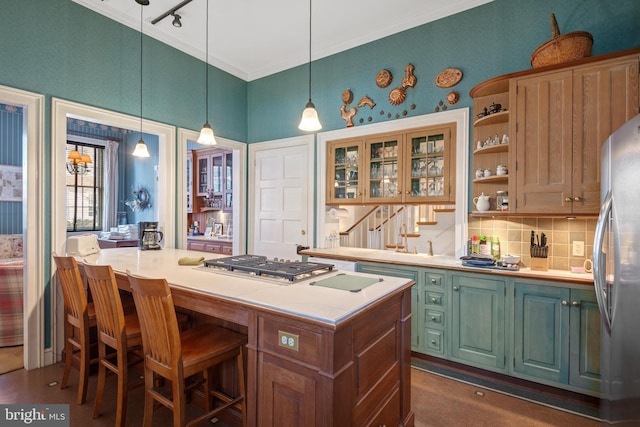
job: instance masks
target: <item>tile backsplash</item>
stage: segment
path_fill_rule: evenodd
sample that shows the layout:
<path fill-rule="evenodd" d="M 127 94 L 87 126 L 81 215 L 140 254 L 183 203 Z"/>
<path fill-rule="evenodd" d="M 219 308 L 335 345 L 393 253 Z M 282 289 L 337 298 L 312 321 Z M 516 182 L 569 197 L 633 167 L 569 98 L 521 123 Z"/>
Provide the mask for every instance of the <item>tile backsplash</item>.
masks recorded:
<path fill-rule="evenodd" d="M 530 268 L 530 236 L 532 230 L 539 234 L 543 232 L 548 236 L 549 256 L 549 269 L 568 270 L 572 267 L 582 267 L 585 260 L 592 257 L 594 235 L 597 218 L 579 218 L 575 219 L 557 218 L 520 218 L 514 217 L 504 218 L 470 217 L 468 221 L 468 234 L 470 238 L 474 235 L 498 236 L 501 246 L 501 254 L 507 254 L 520 255 L 522 265 Z M 572 256 L 572 244 L 575 240 L 584 242 L 584 256 Z"/>

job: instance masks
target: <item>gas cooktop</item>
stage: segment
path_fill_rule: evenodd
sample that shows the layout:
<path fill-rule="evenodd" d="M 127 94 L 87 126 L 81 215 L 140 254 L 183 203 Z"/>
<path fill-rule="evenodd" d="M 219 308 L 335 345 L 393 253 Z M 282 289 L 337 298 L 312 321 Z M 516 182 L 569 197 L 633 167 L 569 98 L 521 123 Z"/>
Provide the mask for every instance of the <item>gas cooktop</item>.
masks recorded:
<path fill-rule="evenodd" d="M 228 257 L 208 260 L 204 261 L 204 267 L 226 272 L 250 275 L 283 280 L 290 282 L 294 282 L 333 271 L 334 266 L 330 264 L 311 262 L 290 261 L 278 260 L 269 260 L 266 256 L 252 255 L 239 255 Z"/>

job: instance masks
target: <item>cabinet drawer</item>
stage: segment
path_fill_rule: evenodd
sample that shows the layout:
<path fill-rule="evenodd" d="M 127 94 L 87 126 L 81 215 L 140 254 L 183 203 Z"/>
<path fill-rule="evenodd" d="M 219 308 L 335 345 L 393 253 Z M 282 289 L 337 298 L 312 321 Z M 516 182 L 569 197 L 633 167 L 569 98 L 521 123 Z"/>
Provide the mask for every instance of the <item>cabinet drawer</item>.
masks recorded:
<path fill-rule="evenodd" d="M 425 325 L 432 327 L 444 327 L 445 313 L 440 311 L 427 309 L 425 312 Z"/>
<path fill-rule="evenodd" d="M 222 248 L 222 254 L 229 255 L 233 255 L 233 249 L 231 245 L 223 245 Z"/>
<path fill-rule="evenodd" d="M 440 292 L 436 292 L 427 290 L 426 292 L 425 290 L 425 304 L 430 305 L 444 306 L 444 294 Z"/>
<path fill-rule="evenodd" d="M 434 273 L 430 272 L 426 272 L 425 283 L 426 286 L 435 286 L 444 289 L 444 285 L 445 281 L 444 278 L 444 274 Z"/>
<path fill-rule="evenodd" d="M 425 347 L 428 352 L 437 353 L 443 355 L 444 353 L 444 331 L 429 328 L 425 328 Z"/>

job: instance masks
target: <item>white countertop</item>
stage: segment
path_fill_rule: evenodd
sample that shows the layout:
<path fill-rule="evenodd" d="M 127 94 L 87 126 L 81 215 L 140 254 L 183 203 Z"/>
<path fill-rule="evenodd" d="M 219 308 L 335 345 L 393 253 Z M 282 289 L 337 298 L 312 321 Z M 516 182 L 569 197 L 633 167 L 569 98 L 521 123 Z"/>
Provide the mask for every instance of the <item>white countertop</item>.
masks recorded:
<path fill-rule="evenodd" d="M 224 257 L 225 255 L 205 254 L 201 252 L 176 249 L 166 249 L 151 251 L 143 251 L 133 248 L 124 248 L 104 249 L 98 254 L 82 257 L 90 263 L 111 265 L 115 272 L 125 273 L 128 269 L 132 274 L 154 278 L 165 278 L 171 285 L 205 293 L 233 301 L 254 305 L 332 324 L 336 324 L 356 313 L 365 307 L 409 283 L 409 279 L 386 277 L 381 281 L 356 292 L 309 285 L 312 282 L 337 275 L 339 271 L 333 272 L 298 282 L 280 284 L 261 278 L 206 271 L 199 267 L 178 265 L 178 259 L 185 257 L 205 257 L 209 259 Z M 346 274 L 379 278 L 375 275 L 349 272 Z"/>
<path fill-rule="evenodd" d="M 451 269 L 491 274 L 513 275 L 535 279 L 567 281 L 587 285 L 593 285 L 593 275 L 589 273 L 573 273 L 569 271 L 558 270 L 536 271 L 526 268 L 521 268 L 517 271 L 510 271 L 462 266 L 461 260 L 455 257 L 440 255 L 429 256 L 423 253 L 414 254 L 410 253 L 401 253 L 393 251 L 345 247 L 325 249 L 314 248 L 303 250 L 301 254 L 326 258 L 331 258 L 344 260 L 363 261 L 403 265 L 411 265 L 419 267 L 425 267 Z"/>

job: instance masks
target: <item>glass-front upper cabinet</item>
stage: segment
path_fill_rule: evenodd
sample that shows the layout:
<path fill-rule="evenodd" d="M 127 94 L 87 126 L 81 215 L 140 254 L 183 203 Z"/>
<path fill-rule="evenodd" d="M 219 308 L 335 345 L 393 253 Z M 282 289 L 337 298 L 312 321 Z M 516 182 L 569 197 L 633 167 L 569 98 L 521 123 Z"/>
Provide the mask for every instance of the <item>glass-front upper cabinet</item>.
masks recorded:
<path fill-rule="evenodd" d="M 209 174 L 210 156 L 197 156 L 197 175 L 198 179 L 197 196 L 206 196 L 209 189 Z"/>
<path fill-rule="evenodd" d="M 363 202 L 363 190 L 359 173 L 361 169 L 363 147 L 361 138 L 357 140 L 342 140 L 338 142 L 328 142 L 327 147 L 327 195 L 326 193 L 327 204 L 343 204 L 359 202 Z"/>
<path fill-rule="evenodd" d="M 366 181 L 365 185 L 367 189 L 365 196 L 365 202 L 384 203 L 389 203 L 400 202 L 402 199 L 403 151 L 403 134 L 390 134 L 377 136 L 365 139 L 365 151 L 367 154 L 367 160 L 365 165 L 366 171 Z"/>
<path fill-rule="evenodd" d="M 327 171 L 327 204 L 380 204 L 455 203 L 455 123 L 445 124 L 396 132 L 328 142 Z"/>
<path fill-rule="evenodd" d="M 452 126 L 436 128 L 427 128 L 406 134 L 407 148 L 405 155 L 406 172 L 404 176 L 405 202 L 411 203 L 416 202 L 455 202 L 454 186 L 455 174 L 452 161 L 453 155 L 452 133 L 456 129 Z"/>

